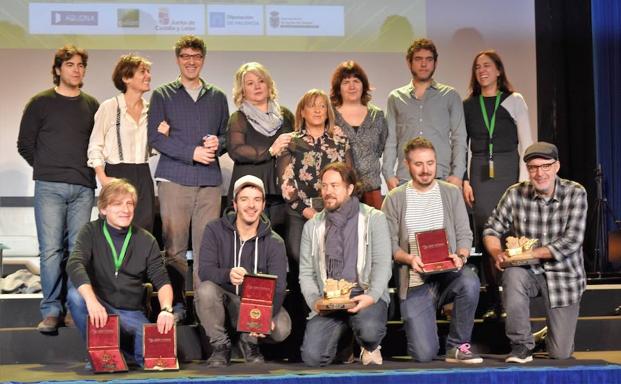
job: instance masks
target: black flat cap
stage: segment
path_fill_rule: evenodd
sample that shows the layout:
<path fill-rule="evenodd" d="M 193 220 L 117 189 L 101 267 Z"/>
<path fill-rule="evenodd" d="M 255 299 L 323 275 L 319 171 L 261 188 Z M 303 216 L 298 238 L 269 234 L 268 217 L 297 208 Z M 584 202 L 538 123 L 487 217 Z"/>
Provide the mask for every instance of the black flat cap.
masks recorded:
<path fill-rule="evenodd" d="M 546 142 L 536 142 L 528 147 L 525 151 L 523 158 L 524 162 L 528 162 L 530 160 L 534 158 L 542 158 L 547 159 L 558 160 L 558 151 L 557 147 L 553 144 Z"/>

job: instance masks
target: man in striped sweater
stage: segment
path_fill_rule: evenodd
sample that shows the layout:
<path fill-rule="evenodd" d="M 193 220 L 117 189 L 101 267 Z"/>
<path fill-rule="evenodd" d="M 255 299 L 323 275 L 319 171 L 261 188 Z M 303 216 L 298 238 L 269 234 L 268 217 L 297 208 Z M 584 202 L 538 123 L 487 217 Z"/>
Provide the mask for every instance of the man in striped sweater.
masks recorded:
<path fill-rule="evenodd" d="M 405 158 L 412 180 L 394 189 L 387 195 L 382 208 L 388 220 L 391 236 L 393 259 L 401 265 L 398 276 L 400 305 L 408 341 L 408 351 L 416 361 L 429 362 L 439 353 L 439 343 L 436 322 L 436 311 L 445 304 L 453 302 L 450 330 L 446 343 L 446 361 L 472 364 L 481 363 L 483 359 L 470 351 L 470 341 L 479 294 L 479 279 L 470 268 L 464 268 L 473 241 L 465 205 L 458 186 L 436 179 L 436 154 L 432 142 L 422 137 L 418 137 L 405 144 Z M 448 242 L 449 256 L 458 270 L 430 275 L 422 275 L 424 265 L 417 250 L 415 233 L 441 228 L 445 230 Z"/>

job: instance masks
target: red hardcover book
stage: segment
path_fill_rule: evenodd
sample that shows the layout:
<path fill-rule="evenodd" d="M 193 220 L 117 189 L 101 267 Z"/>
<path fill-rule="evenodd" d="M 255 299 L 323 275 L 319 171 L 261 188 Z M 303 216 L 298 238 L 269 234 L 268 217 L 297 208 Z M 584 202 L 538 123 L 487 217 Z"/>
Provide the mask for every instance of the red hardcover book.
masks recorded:
<path fill-rule="evenodd" d="M 97 328 L 91 325 L 90 318 L 87 318 L 87 351 L 92 366 L 93 372 L 98 373 L 123 372 L 128 371 L 126 362 L 120 350 L 120 327 L 118 315 L 109 315 L 105 327 Z"/>
<path fill-rule="evenodd" d="M 259 274 L 255 275 L 249 274 L 244 277 L 244 281 L 242 287 L 242 291 L 237 328 L 238 332 L 252 332 L 261 333 L 266 335 L 271 333 L 271 324 L 273 300 L 276 286 L 277 276 L 271 275 Z"/>
<path fill-rule="evenodd" d="M 176 330 L 176 325 L 166 334 L 158 333 L 157 324 L 143 324 L 143 343 L 144 365 L 144 370 L 179 370 L 177 355 Z"/>
<path fill-rule="evenodd" d="M 457 269 L 453 261 L 449 256 L 449 250 L 446 232 L 443 228 L 434 230 L 419 232 L 415 234 L 416 240 L 416 245 L 418 248 L 418 253 L 424 265 L 423 270 L 424 274 L 429 274 L 442 273 L 456 270 Z"/>

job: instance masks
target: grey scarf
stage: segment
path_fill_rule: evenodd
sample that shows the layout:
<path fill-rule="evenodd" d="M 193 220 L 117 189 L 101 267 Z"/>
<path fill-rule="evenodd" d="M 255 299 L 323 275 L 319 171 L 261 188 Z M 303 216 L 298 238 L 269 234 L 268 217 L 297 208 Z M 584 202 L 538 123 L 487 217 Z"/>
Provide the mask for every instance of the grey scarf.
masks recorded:
<path fill-rule="evenodd" d="M 341 278 L 351 282 L 357 282 L 358 228 L 359 201 L 357 197 L 352 197 L 335 211 L 326 211 L 326 236 L 325 247 L 326 267 L 327 277 L 338 280 Z"/>
<path fill-rule="evenodd" d="M 266 112 L 261 111 L 249 102 L 245 101 L 240 105 L 239 109 L 246 117 L 248 121 L 255 130 L 263 135 L 271 137 L 274 136 L 283 123 L 283 118 L 281 114 L 280 107 L 275 101 L 270 100 L 268 103 L 268 111 Z"/>

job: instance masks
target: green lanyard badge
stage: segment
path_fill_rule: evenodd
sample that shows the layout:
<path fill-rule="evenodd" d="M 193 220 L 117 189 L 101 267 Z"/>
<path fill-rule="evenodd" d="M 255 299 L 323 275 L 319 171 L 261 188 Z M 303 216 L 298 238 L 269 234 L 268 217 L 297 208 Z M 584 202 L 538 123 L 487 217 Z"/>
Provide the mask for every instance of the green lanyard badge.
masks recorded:
<path fill-rule="evenodd" d="M 130 225 L 127 235 L 126 235 L 122 246 L 120 255 L 117 255 L 117 252 L 109 232 L 107 226 L 107 224 L 104 220 L 103 228 L 103 232 L 106 239 L 111 249 L 115 268 L 115 277 L 118 277 L 118 272 L 123 262 L 132 233 L 132 229 Z"/>
<path fill-rule="evenodd" d="M 498 91 L 496 96 L 494 110 L 491 119 L 491 123 L 486 111 L 483 95 L 479 96 L 480 105 L 485 125 L 487 129 L 489 136 L 489 143 L 488 147 L 489 159 L 489 177 L 494 179 L 495 175 L 493 156 L 493 135 L 495 127 L 496 112 L 500 103 L 502 92 Z"/>

